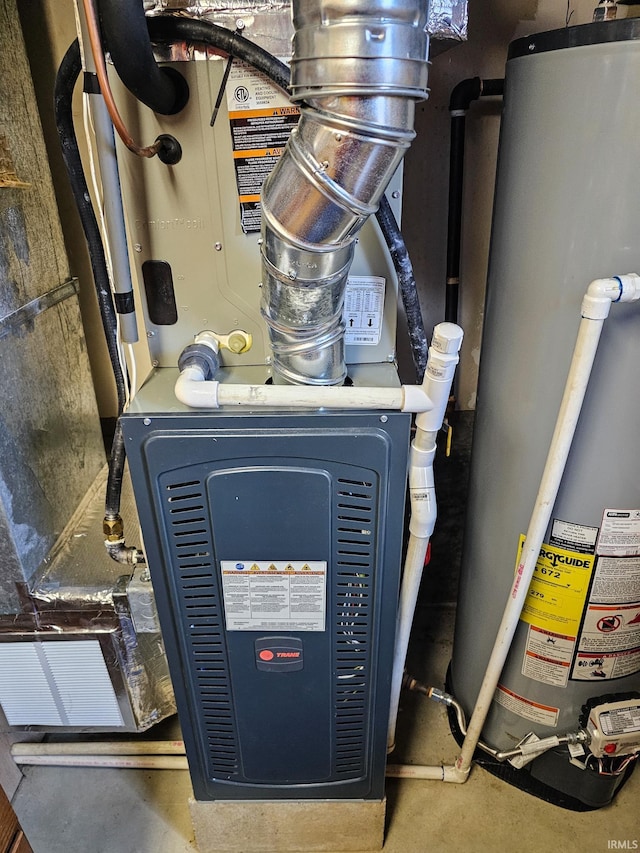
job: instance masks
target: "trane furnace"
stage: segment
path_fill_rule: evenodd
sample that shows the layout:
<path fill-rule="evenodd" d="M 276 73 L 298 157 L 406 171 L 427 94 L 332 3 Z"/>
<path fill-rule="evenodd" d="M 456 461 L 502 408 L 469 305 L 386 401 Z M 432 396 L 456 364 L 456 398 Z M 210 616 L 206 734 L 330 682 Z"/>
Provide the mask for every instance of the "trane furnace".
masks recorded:
<path fill-rule="evenodd" d="M 126 448 L 196 800 L 383 800 L 391 700 L 397 704 L 413 604 L 409 604 L 404 640 L 396 641 L 412 412 L 419 415 L 411 488 L 418 545 L 411 558 L 420 571 L 435 518 L 432 465 L 462 335 L 453 323 L 438 326 L 429 357 L 415 290 L 403 283 L 419 384 L 401 386 L 395 364 L 396 315 L 402 266 L 398 259 L 402 156 L 413 135 L 414 102 L 426 96 L 427 64 L 426 3 L 384 15 L 362 3 L 345 22 L 340 10 L 304 4 L 293 10 L 299 31 L 288 99 L 289 68 L 240 35 L 198 20 L 130 15 L 130 32 L 139 40 L 148 26 L 156 55 L 148 58 L 159 89 L 171 83 L 169 106 L 148 108 L 136 82 L 127 78 L 127 61 L 141 48 L 124 37 L 119 4 L 100 3 L 102 35 L 117 70 L 93 88 L 112 87 L 126 125 L 146 140 L 160 140 L 156 157 L 135 157 L 117 142 L 117 162 L 102 151 L 100 170 L 116 169 L 111 191 L 120 187 L 127 226 L 121 237 L 132 261 L 136 305 L 142 310 L 153 370 L 120 419 L 116 443 Z M 273 9 L 263 23 L 273 52 L 289 51 L 289 10 Z M 104 524 L 115 557 L 133 559 L 112 504 Z M 108 138 L 111 124 L 99 95 L 89 94 L 94 124 Z M 123 325 L 130 321 L 131 294 L 125 289 L 117 295 Z M 91 42 L 91 3 L 84 3 L 86 42 Z M 368 80 L 389 78 L 383 91 Z M 100 71 L 100 50 L 88 56 Z M 367 221 L 381 204 L 383 219 Z"/>
<path fill-rule="evenodd" d="M 423 568 L 436 516 L 433 463 L 463 334 L 451 321 L 437 325 L 428 349 L 411 269 L 397 224 L 402 198 L 402 156 L 412 140 L 415 104 L 427 94 L 427 4 L 296 0 L 292 5 L 293 51 L 290 69 L 273 55 L 289 55 L 289 11 L 271 7 L 223 28 L 202 19 L 117 0 L 83 1 L 79 8 L 87 113 L 91 115 L 104 194 L 115 307 L 102 311 L 109 340 L 133 345 L 143 328 L 152 370 L 136 394 L 137 359 L 111 348 L 121 407 L 110 468 L 104 525 L 108 553 L 121 563 L 149 562 L 196 799 L 221 823 L 220 803 L 234 805 L 256 821 L 262 799 L 279 818 L 278 831 L 330 802 L 359 812 L 325 810 L 323 832 L 351 832 L 350 849 L 371 849 L 383 841 L 385 772 L 456 784 L 466 781 L 477 747 L 524 788 L 578 810 L 606 806 L 631 773 L 638 753 L 637 648 L 620 648 L 605 672 L 569 678 L 570 656 L 589 653 L 577 608 L 564 634 L 527 621 L 539 574 L 553 507 L 561 507 L 560 530 L 591 530 L 593 549 L 604 508 L 637 508 L 636 481 L 625 493 L 612 489 L 579 517 L 563 504 L 573 472 L 570 450 L 577 424 L 575 452 L 595 417 L 587 392 L 602 325 L 616 302 L 608 329 L 630 329 L 640 298 L 640 278 L 626 248 L 571 274 L 580 293 L 566 293 L 567 329 L 544 345 L 530 330 L 515 287 L 501 287 L 488 301 L 485 348 L 494 378 L 478 408 L 475 447 L 485 448 L 475 462 L 466 561 L 450 679 L 459 699 L 437 687 L 417 687 L 447 708 L 463 746 L 453 765 L 385 767 L 392 750 L 408 641 Z M 515 44 L 508 71 L 527 96 L 518 101 L 524 121 L 534 114 L 529 100 L 566 91 L 548 80 L 572 80 L 571 104 L 592 106 L 584 91 L 611 79 L 597 71 L 612 53 L 636 63 L 639 43 L 635 27 L 602 30 L 603 24 L 572 28 Z M 82 67 L 77 44 L 65 57 L 58 80 L 59 129 L 93 258 L 100 299 L 110 281 L 73 149 L 70 90 Z M 625 643 L 636 642 L 638 539 L 635 533 L 623 565 L 600 560 L 599 575 L 626 571 L 623 602 L 611 599 L 622 587 L 597 591 L 604 600 L 589 601 L 586 584 L 580 590 L 584 607 L 609 605 L 633 616 Z M 144 538 L 144 555 L 124 528 L 118 506 L 126 451 Z M 396 313 L 402 296 L 417 382 L 403 386 L 395 367 Z M 527 216 L 534 216 L 533 193 L 514 193 L 499 186 L 496 224 L 530 221 L 512 214 L 513 198 L 527 198 Z M 547 136 L 569 163 L 584 142 L 580 123 L 575 142 L 565 129 Z M 609 356 L 636 386 L 631 334 L 622 360 L 605 333 Z M 533 343 L 557 360 L 524 383 L 515 368 L 539 365 Z M 533 285 L 524 293 L 541 313 L 538 328 L 553 329 L 555 320 Z M 510 164 L 514 108 L 505 111 L 501 164 Z M 516 416 L 540 426 L 543 410 L 549 428 L 535 448 Z M 519 251 L 544 230 L 537 224 L 504 246 Z M 569 276 L 564 240 L 548 282 Z M 504 256 L 505 281 L 524 275 L 520 260 Z M 563 64 L 565 51 L 594 72 L 593 86 L 580 62 L 571 78 Z M 583 167 L 557 204 L 580 197 Z M 551 375 L 557 378 L 557 408 L 545 401 Z M 493 580 L 495 541 L 501 541 L 500 582 Z M 612 405 L 596 407 L 609 436 Z M 597 439 L 585 470 L 605 455 Z M 526 161 L 514 174 L 540 181 Z M 514 336 L 508 351 L 525 357 L 505 357 L 504 329 Z M 535 420 L 527 416 L 527 397 L 538 400 Z M 627 177 L 614 158 L 622 198 Z M 518 655 L 526 630 L 527 646 L 524 672 Z M 284 845 L 277 832 L 270 849 L 304 849 Z M 541 245 L 531 258 L 557 258 Z M 525 448 L 510 458 L 517 434 Z M 550 183 L 559 194 L 570 178 Z M 615 184 L 601 169 L 603 190 Z M 605 87 L 602 104 L 617 102 Z M 531 350 L 520 347 L 524 327 Z M 624 214 L 626 229 L 638 219 Z"/>
<path fill-rule="evenodd" d="M 197 798 L 383 798 L 390 681 L 403 522 L 409 418 L 401 414 L 236 414 L 202 415 L 187 411 L 162 412 L 161 375 L 152 381 L 124 422 L 149 564 L 155 567 L 154 583 Z"/>

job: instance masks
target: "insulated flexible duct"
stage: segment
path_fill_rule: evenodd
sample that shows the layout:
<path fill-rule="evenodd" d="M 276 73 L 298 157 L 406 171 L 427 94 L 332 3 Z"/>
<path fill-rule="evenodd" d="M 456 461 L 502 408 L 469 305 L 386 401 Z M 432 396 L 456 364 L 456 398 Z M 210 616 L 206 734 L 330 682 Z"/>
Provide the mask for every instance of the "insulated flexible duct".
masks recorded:
<path fill-rule="evenodd" d="M 426 31 L 427 3 L 411 0 L 392 4 L 374 3 L 363 0 L 293 0 L 294 37 L 292 67 L 292 100 L 302 102 L 300 121 L 262 191 L 263 315 L 269 327 L 275 380 L 314 385 L 341 384 L 346 376 L 342 314 L 344 292 L 358 232 L 369 216 L 376 211 L 383 192 L 413 138 L 414 101 L 426 98 L 428 41 Z"/>

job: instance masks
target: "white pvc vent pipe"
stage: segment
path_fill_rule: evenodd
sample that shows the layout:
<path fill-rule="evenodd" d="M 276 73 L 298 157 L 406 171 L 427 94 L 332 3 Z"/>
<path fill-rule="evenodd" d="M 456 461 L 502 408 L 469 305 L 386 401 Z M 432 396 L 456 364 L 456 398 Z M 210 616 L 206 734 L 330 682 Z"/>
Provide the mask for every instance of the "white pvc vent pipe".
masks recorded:
<path fill-rule="evenodd" d="M 390 774 L 460 783 L 468 778 L 473 757 L 510 648 L 561 482 L 587 388 L 604 322 L 608 316 L 612 303 L 636 301 L 640 299 L 640 276 L 632 273 L 593 281 L 584 296 L 581 311 L 582 318 L 561 404 L 538 493 L 527 531 L 525 544 L 501 623 L 459 756 L 453 766 L 414 766 L 407 771 L 402 767 L 395 773 L 389 767 Z"/>

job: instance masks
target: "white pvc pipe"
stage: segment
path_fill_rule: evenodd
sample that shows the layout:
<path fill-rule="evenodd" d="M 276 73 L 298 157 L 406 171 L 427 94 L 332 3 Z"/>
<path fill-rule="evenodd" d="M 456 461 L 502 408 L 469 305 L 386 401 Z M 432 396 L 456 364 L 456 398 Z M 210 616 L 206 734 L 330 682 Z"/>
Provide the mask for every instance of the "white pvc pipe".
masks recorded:
<path fill-rule="evenodd" d="M 417 779 L 447 782 L 451 783 L 460 784 L 464 783 L 468 777 L 468 773 L 464 773 L 454 766 L 446 765 L 442 766 L 438 765 L 431 766 L 413 765 L 387 765 L 386 772 L 386 777 Z"/>
<path fill-rule="evenodd" d="M 520 560 L 494 645 L 456 766 L 462 772 L 468 772 L 514 636 L 562 479 L 588 384 L 604 321 L 608 315 L 612 301 L 634 301 L 640 298 L 640 277 L 634 274 L 599 280 L 591 283 L 582 302 L 582 318 L 562 401 Z"/>
<path fill-rule="evenodd" d="M 113 743 L 105 744 L 97 743 L 93 744 L 99 748 L 94 754 L 48 754 L 16 756 L 16 763 L 21 765 L 42 766 L 55 766 L 130 769 L 165 770 L 189 770 L 188 763 L 185 755 L 160 754 L 144 755 L 137 748 L 138 744 L 131 744 L 139 754 L 117 756 L 101 753 L 102 746 L 114 747 Z M 459 782 L 463 781 L 457 768 L 444 766 L 429 767 L 406 765 L 389 765 L 386 770 L 387 777 L 427 779 L 449 782 Z M 163 749 L 169 749 L 173 744 L 167 744 Z M 144 748 L 146 742 L 141 742 L 139 746 Z M 50 744 L 54 747 L 60 747 L 62 744 Z"/>
<path fill-rule="evenodd" d="M 417 415 L 415 437 L 411 447 L 409 470 L 409 492 L 411 504 L 410 533 L 399 598 L 390 699 L 387 745 L 388 753 L 394 749 L 397 717 L 404 669 L 414 615 L 429 541 L 434 529 L 437 514 L 433 467 L 436 450 L 436 439 L 444 418 L 462 340 L 462 330 L 456 324 L 442 323 L 435 327 L 422 387 L 433 403 L 432 411 Z"/>
<path fill-rule="evenodd" d="M 184 741 L 152 741 L 140 740 L 138 741 L 100 741 L 53 743 L 49 742 L 37 743 L 16 743 L 11 746 L 11 754 L 18 762 L 22 757 L 73 755 L 77 756 L 90 755 L 145 755 L 162 754 L 185 755 Z"/>
<path fill-rule="evenodd" d="M 86 755 L 35 755 L 15 756 L 16 763 L 22 765 L 56 766 L 137 769 L 189 770 L 186 756 L 176 755 L 157 755 L 145 756 L 141 755 L 123 756 L 88 754 Z"/>
<path fill-rule="evenodd" d="M 389 410 L 420 412 L 430 411 L 433 404 L 421 386 L 405 386 L 390 388 L 330 386 L 262 385 L 224 384 L 214 380 L 205 380 L 202 370 L 198 366 L 192 365 L 182 369 L 175 386 L 175 395 L 179 401 L 192 408 L 216 409 L 222 406 L 241 406 L 253 408 L 277 408 L 298 409 L 303 408 Z"/>
<path fill-rule="evenodd" d="M 395 733 L 404 668 L 412 625 L 429 539 L 422 539 L 410 534 L 405 562 L 398 609 L 391 690 L 390 709 L 388 728 L 387 751 L 391 752 L 395 746 Z"/>

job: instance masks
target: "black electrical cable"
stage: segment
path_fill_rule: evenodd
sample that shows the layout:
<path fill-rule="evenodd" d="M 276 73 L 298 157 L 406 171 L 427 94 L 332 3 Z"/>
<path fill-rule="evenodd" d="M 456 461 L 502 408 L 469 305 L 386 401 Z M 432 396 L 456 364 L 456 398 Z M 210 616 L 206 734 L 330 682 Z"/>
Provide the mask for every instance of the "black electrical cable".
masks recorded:
<path fill-rule="evenodd" d="M 206 45 L 250 64 L 257 70 L 262 72 L 287 93 L 289 92 L 290 72 L 287 66 L 262 48 L 235 32 L 202 20 L 168 16 L 157 16 L 146 19 L 152 42 L 173 43 L 177 41 L 184 41 Z"/>
<path fill-rule="evenodd" d="M 406 316 L 414 365 L 418 382 L 422 381 L 426 367 L 428 351 L 428 344 L 411 260 L 396 219 L 387 198 L 383 194 L 376 216 L 389 250 L 398 279 L 403 304 Z"/>
<path fill-rule="evenodd" d="M 288 67 L 263 49 L 236 33 L 205 21 L 165 16 L 148 18 L 148 26 L 152 41 L 165 43 L 180 40 L 207 45 L 246 62 L 267 76 L 285 92 L 289 92 L 290 72 Z M 401 295 L 407 319 L 413 359 L 418 381 L 422 379 L 426 365 L 427 351 L 427 339 L 419 303 L 413 269 L 404 240 L 387 199 L 383 196 L 377 216 L 385 241 L 389 249 L 399 282 Z"/>
<path fill-rule="evenodd" d="M 88 247 L 101 317 L 111 364 L 116 384 L 118 401 L 118 413 L 122 413 L 126 397 L 125 382 L 120 361 L 117 337 L 117 322 L 103 245 L 84 174 L 73 122 L 72 105 L 73 90 L 81 71 L 80 45 L 76 39 L 66 52 L 57 74 L 54 93 L 54 105 L 56 125 L 60 139 L 63 157 Z"/>
<path fill-rule="evenodd" d="M 118 416 L 123 412 L 126 396 L 125 382 L 119 355 L 117 335 L 117 321 L 111 290 L 104 248 L 85 178 L 73 123 L 72 102 L 74 88 L 81 71 L 81 62 L 79 44 L 77 39 L 71 44 L 62 61 L 56 78 L 54 98 L 55 117 L 64 161 L 88 246 L 89 253 L 102 323 L 117 390 Z M 110 455 L 105 502 L 105 519 L 121 525 L 119 514 L 122 482 L 126 458 L 124 442 L 120 423 L 118 419 Z M 122 539 L 109 545 L 109 554 L 119 562 L 128 562 L 130 556 L 137 553 L 136 549 L 127 548 Z"/>

